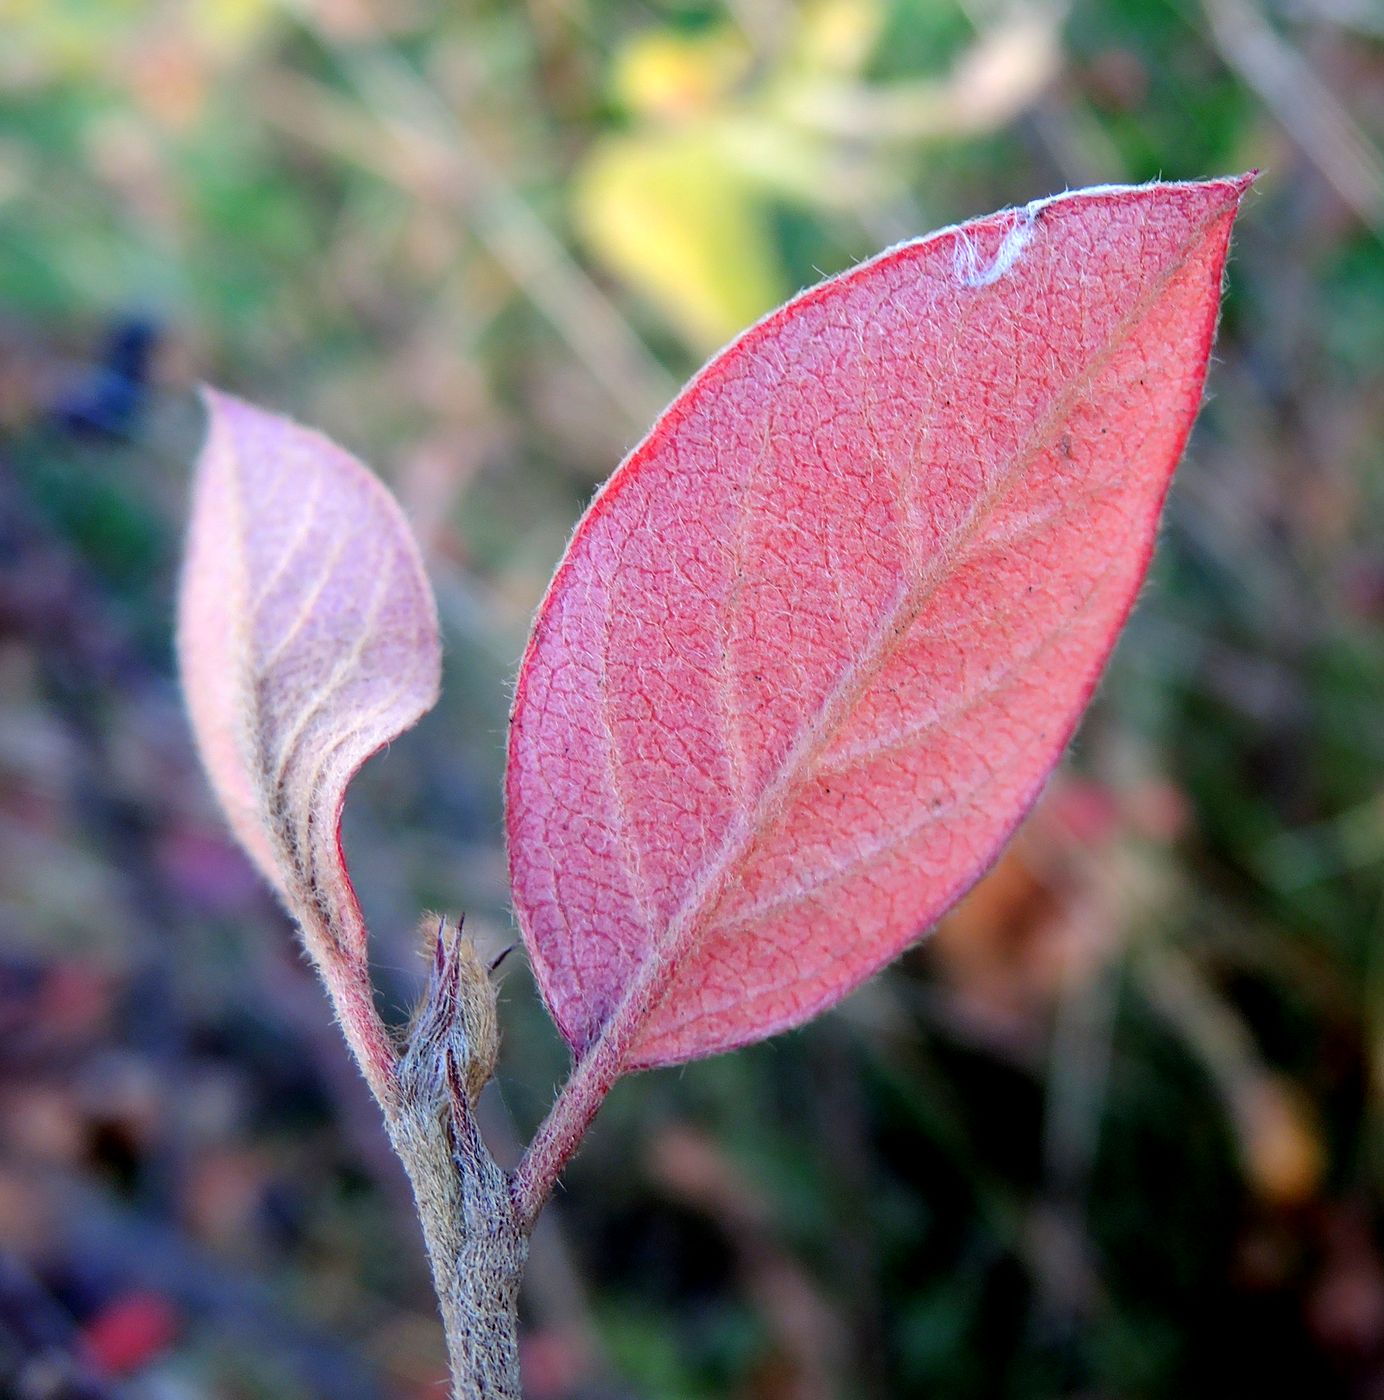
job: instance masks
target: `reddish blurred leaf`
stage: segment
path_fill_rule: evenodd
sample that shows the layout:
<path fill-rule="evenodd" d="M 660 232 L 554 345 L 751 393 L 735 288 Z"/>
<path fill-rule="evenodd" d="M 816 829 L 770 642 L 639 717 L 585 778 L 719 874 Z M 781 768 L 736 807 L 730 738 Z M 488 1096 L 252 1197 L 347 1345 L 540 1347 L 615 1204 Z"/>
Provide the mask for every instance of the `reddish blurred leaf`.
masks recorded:
<path fill-rule="evenodd" d="M 106 1374 L 123 1378 L 137 1373 L 165 1351 L 177 1336 L 179 1322 L 174 1308 L 162 1295 L 144 1291 L 131 1291 L 121 1295 L 105 1306 L 82 1330 L 83 1348 L 94 1364 Z"/>
<path fill-rule="evenodd" d="M 515 902 L 542 992 L 568 1042 L 603 1074 L 685 1060 L 765 1037 L 827 1008 L 921 933 L 980 875 L 1032 802 L 1082 711 L 1145 572 L 1166 487 L 1200 401 L 1230 225 L 1249 177 L 1196 184 L 1084 191 L 1006 212 L 898 248 L 800 296 L 745 334 L 699 374 L 600 493 L 578 530 L 541 609 L 521 672 L 511 732 L 508 823 Z M 545 1141 L 530 1172 L 540 1182 L 552 1166 Z"/>

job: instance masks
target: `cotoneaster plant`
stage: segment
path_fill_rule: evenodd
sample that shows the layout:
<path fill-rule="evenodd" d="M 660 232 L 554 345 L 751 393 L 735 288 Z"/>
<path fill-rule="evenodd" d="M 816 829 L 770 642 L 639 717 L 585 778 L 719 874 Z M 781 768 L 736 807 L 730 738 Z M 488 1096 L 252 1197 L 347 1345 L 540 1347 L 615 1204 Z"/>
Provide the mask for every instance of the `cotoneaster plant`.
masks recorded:
<path fill-rule="evenodd" d="M 338 835 L 346 787 L 360 765 L 434 705 L 441 666 L 435 602 L 400 509 L 368 469 L 320 435 L 218 392 L 206 393 L 211 428 L 198 467 L 178 621 L 181 676 L 202 761 L 236 836 L 294 916 L 413 1185 L 448 1339 L 456 1398 L 519 1396 L 515 1304 L 531 1227 L 603 1099 L 622 1075 L 726 1051 L 802 1023 L 835 1003 L 924 932 L 984 872 L 1035 799 L 1080 717 L 1147 569 L 1163 500 L 1201 399 L 1232 220 L 1252 175 L 1197 183 L 1095 188 L 1034 202 L 897 247 L 796 297 L 736 339 L 693 379 L 598 494 L 577 529 L 540 608 L 519 673 L 507 748 L 507 827 L 513 903 L 536 982 L 573 1058 L 571 1075 L 515 1172 L 501 1171 L 478 1135 L 473 1108 L 497 1058 L 495 990 L 469 939 L 443 928 L 427 993 L 408 1027 L 386 1027 L 376 1012 L 363 922 Z"/>

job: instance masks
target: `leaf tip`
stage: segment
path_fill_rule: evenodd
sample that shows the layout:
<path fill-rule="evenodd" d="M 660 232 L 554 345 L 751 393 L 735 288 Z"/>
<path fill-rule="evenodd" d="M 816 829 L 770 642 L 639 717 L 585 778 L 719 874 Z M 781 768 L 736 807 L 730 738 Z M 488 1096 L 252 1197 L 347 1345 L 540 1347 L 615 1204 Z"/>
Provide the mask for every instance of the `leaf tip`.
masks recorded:
<path fill-rule="evenodd" d="M 1255 167 L 1238 175 L 1223 177 L 1217 182 L 1229 187 L 1237 203 L 1244 195 L 1257 181 L 1261 173 L 1259 168 Z"/>

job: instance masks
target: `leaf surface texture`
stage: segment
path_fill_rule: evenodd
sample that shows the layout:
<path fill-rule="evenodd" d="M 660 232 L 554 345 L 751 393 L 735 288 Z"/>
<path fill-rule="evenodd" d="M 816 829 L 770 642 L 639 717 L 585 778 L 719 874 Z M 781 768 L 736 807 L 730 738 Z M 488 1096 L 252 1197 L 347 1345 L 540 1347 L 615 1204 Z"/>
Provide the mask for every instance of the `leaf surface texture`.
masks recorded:
<path fill-rule="evenodd" d="M 999 214 L 897 248 L 792 300 L 708 363 L 607 483 L 580 524 L 539 613 L 520 675 L 509 742 L 508 831 L 515 904 L 545 1001 L 577 1054 L 613 1040 L 624 1070 L 672 1063 L 734 1047 L 799 1023 L 836 1001 L 916 938 L 984 872 L 1040 790 L 1087 702 L 1146 569 L 1163 500 L 1201 398 L 1231 221 L 1248 179 L 1079 192 Z"/>
<path fill-rule="evenodd" d="M 198 465 L 180 604 L 178 644 L 183 685 L 196 740 L 212 784 L 236 835 L 313 939 L 352 945 L 338 950 L 364 960 L 364 931 L 340 847 L 340 820 L 347 784 L 366 759 L 432 708 L 439 684 L 440 655 L 435 606 L 412 536 L 393 497 L 360 462 L 319 434 L 221 393 L 208 392 L 209 434 Z"/>

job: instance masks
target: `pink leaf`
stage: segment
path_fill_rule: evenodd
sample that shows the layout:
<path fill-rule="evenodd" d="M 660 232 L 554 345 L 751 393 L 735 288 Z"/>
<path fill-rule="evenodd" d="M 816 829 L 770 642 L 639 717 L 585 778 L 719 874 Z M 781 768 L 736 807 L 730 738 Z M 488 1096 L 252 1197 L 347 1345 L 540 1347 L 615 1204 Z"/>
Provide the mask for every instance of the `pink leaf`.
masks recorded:
<path fill-rule="evenodd" d="M 678 1062 L 763 1038 L 830 1006 L 920 935 L 979 877 L 1036 797 L 1086 704 L 1146 570 L 1166 489 L 1201 399 L 1231 221 L 1251 176 L 1203 183 L 1082 191 L 1005 212 L 897 248 L 793 299 L 709 362 L 601 491 L 579 527 L 539 613 L 517 686 L 508 771 L 508 833 L 515 903 L 542 993 L 573 1050 L 613 1072 Z"/>
<path fill-rule="evenodd" d="M 364 927 L 342 853 L 338 831 L 347 784 L 366 759 L 432 708 L 439 686 L 440 658 L 435 605 L 411 534 L 396 503 L 368 469 L 322 436 L 223 394 L 207 392 L 210 432 L 199 462 L 180 602 L 178 645 L 183 686 L 195 736 L 211 783 L 239 840 L 300 922 L 310 951 L 336 993 L 347 968 L 360 996 L 369 996 Z M 382 1065 L 388 1057 L 382 1040 L 369 1051 Z M 362 1006 L 362 1024 L 377 1025 Z"/>

